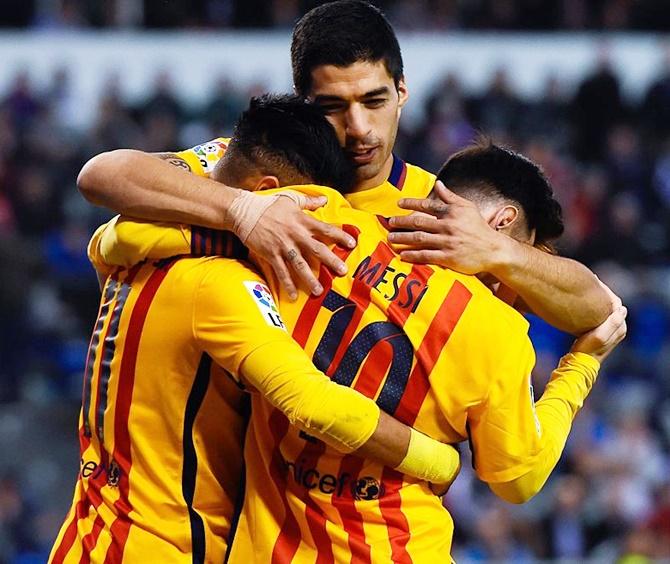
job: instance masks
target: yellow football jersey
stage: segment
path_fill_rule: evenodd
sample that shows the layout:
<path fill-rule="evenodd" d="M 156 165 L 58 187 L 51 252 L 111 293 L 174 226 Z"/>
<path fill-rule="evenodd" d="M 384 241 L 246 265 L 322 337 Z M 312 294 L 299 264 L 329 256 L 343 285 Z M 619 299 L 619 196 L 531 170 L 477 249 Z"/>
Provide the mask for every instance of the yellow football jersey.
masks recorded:
<path fill-rule="evenodd" d="M 436 179 L 434 175 L 416 166 L 407 163 L 393 154 L 393 165 L 388 179 L 377 187 L 352 193 L 345 196 L 353 208 L 388 217 L 395 215 L 403 215 L 409 212 L 398 207 L 397 203 L 400 198 L 426 198 L 432 189 Z"/>
<path fill-rule="evenodd" d="M 528 379 L 535 359 L 527 333 L 527 322 L 516 312 L 498 300 L 475 278 L 439 268 L 402 263 L 386 243 L 387 227 L 384 218 L 355 210 L 334 190 L 316 187 L 299 187 L 302 192 L 328 195 L 328 204 L 312 214 L 319 219 L 339 225 L 358 238 L 358 246 L 352 251 L 337 250 L 349 266 L 349 276 L 333 279 L 325 269 L 319 274 L 326 292 L 319 299 L 302 294 L 296 303 L 289 302 L 270 270 L 263 272 L 278 300 L 284 321 L 296 340 L 330 378 L 376 400 L 380 407 L 400 420 L 444 442 L 472 441 L 477 473 L 484 481 L 510 481 L 531 467 L 539 447 L 539 436 Z M 255 398 L 245 448 L 247 471 L 245 500 L 231 554 L 231 562 L 312 562 L 319 558 L 329 561 L 443 561 L 449 558 L 453 526 L 449 514 L 426 486 L 370 461 L 341 454 L 289 424 L 285 417 L 260 398 Z M 114 237 L 99 231 L 92 245 L 94 260 L 109 260 L 109 251 L 122 241 L 130 255 L 167 244 L 161 251 L 167 254 L 190 252 L 195 237 L 185 228 L 166 229 L 123 220 L 111 225 Z"/>
<path fill-rule="evenodd" d="M 312 357 L 316 365 L 334 380 L 375 399 L 380 407 L 396 418 L 443 442 L 454 443 L 470 440 L 474 446 L 474 463 L 478 476 L 485 481 L 507 481 L 529 470 L 540 445 L 530 388 L 530 375 L 535 358 L 527 333 L 527 323 L 518 313 L 498 300 L 475 278 L 439 268 L 406 264 L 386 244 L 387 230 L 384 219 L 354 210 L 332 190 L 310 190 L 328 195 L 329 203 L 313 214 L 319 219 L 340 225 L 359 240 L 354 251 L 338 251 L 349 267 L 349 276 L 332 278 L 324 269 L 320 278 L 326 292 L 319 298 L 303 295 L 294 304 L 289 301 L 269 269 L 263 272 L 278 300 L 281 313 L 294 338 Z M 251 421 L 245 445 L 246 495 L 231 550 L 230 562 L 449 562 L 453 524 L 450 515 L 426 485 L 370 461 L 339 453 L 288 424 L 284 417 L 259 398 L 253 398 Z"/>
<path fill-rule="evenodd" d="M 149 554 L 156 562 L 191 562 L 191 553 L 203 559 L 222 560 L 226 553 L 226 543 L 242 465 L 241 437 L 246 426 L 245 395 L 193 338 L 194 317 L 188 314 L 199 301 L 193 290 L 211 259 L 192 259 L 137 266 L 129 270 L 118 269 L 106 282 L 88 354 L 83 385 L 83 401 L 79 419 L 80 463 L 72 506 L 52 551 L 50 562 L 145 562 Z M 210 444 L 217 444 L 217 452 L 211 450 Z M 207 320 L 203 312 L 198 322 Z"/>
<path fill-rule="evenodd" d="M 344 386 L 340 386 L 315 369 L 307 355 L 287 333 L 269 290 L 255 271 L 240 261 L 209 257 L 143 262 L 128 270 L 118 269 L 106 281 L 86 363 L 79 430 L 81 465 L 71 509 L 52 551 L 51 562 L 97 561 L 102 562 L 223 562 L 239 485 L 246 409 L 238 384 L 241 380 L 259 391 L 294 423 L 346 452 L 353 452 L 368 440 L 378 424 L 379 408 L 373 401 Z M 271 351 L 282 350 L 281 358 L 272 357 Z"/>

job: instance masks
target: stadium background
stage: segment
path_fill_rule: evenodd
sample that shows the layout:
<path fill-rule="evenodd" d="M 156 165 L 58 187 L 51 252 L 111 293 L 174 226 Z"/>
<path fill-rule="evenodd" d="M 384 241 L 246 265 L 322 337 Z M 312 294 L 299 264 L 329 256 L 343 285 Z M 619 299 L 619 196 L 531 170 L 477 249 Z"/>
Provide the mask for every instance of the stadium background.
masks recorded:
<path fill-rule="evenodd" d="M 564 558 L 608 562 L 670 557 L 670 41 L 670 12 L 664 0 L 504 0 L 380 1 L 400 35 L 412 97 L 402 122 L 397 154 L 432 171 L 480 129 L 543 164 L 564 207 L 567 228 L 560 251 L 586 262 L 621 295 L 629 310 L 629 337 L 607 363 L 585 408 L 578 417 L 562 461 L 541 495 L 520 508 L 499 502 L 473 476 L 467 462 L 446 500 L 456 522 L 455 554 L 459 562 L 488 560 L 526 562 Z M 68 505 L 78 466 L 75 430 L 85 350 L 98 299 L 97 284 L 84 252 L 90 233 L 109 213 L 86 204 L 75 189 L 76 172 L 91 155 L 121 146 L 153 151 L 183 148 L 230 131 L 233 120 L 252 93 L 290 88 L 288 48 L 293 21 L 317 2 L 290 0 L 241 0 L 157 1 L 26 0 L 0 3 L 0 317 L 0 563 L 42 563 Z M 534 319 L 531 336 L 539 354 L 534 385 L 538 396 L 549 371 L 571 340 Z"/>

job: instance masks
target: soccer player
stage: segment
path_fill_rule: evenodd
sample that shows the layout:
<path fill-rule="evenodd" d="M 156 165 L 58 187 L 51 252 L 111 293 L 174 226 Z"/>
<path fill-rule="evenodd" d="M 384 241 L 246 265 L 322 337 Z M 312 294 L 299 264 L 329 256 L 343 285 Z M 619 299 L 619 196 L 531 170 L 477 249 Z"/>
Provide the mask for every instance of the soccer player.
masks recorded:
<path fill-rule="evenodd" d="M 369 3 L 358 0 L 341 0 L 321 5 L 305 15 L 295 27 L 291 48 L 294 84 L 297 94 L 320 105 L 335 128 L 340 141 L 356 167 L 356 187 L 347 197 L 353 207 L 386 216 L 407 213 L 397 205 L 400 197 L 425 198 L 433 187 L 435 176 L 396 157 L 392 152 L 401 112 L 408 99 L 401 54 L 393 29 L 380 11 Z M 241 192 L 207 178 L 225 149 L 225 141 L 217 140 L 196 147 L 191 156 L 168 154 L 160 158 L 138 151 L 118 150 L 96 156 L 80 171 L 79 189 L 92 202 L 135 217 L 192 224 L 219 229 L 254 225 L 238 235 L 252 251 L 270 263 L 291 297 L 296 295 L 287 263 L 297 278 L 307 283 L 317 296 L 323 289 L 307 265 L 307 257 L 317 258 L 338 273 L 343 273 L 344 263 L 319 243 L 345 243 L 348 236 L 301 213 L 286 199 L 278 200 L 249 221 L 235 221 L 239 206 L 234 205 Z M 471 273 L 488 271 L 514 290 L 533 311 L 559 328 L 579 335 L 603 322 L 612 309 L 609 296 L 589 269 L 574 261 L 545 253 L 489 229 L 475 206 L 459 203 L 424 231 L 421 219 L 393 219 L 391 226 L 414 230 L 404 241 L 414 248 L 402 254 L 407 260 L 437 264 Z"/>
<path fill-rule="evenodd" d="M 591 388 L 602 360 L 625 334 L 625 310 L 616 311 L 602 326 L 580 338 L 560 363 L 538 404 L 534 404 L 530 379 L 535 357 L 527 333 L 528 324 L 517 312 L 496 298 L 480 280 L 447 269 L 404 263 L 386 242 L 388 225 L 384 218 L 353 209 L 341 195 L 327 187 L 293 187 L 309 194 L 327 194 L 328 204 L 313 214 L 320 219 L 337 224 L 358 238 L 356 249 L 338 251 L 350 268 L 350 276 L 335 279 L 322 268 L 320 280 L 326 290 L 320 298 L 302 294 L 295 303 L 290 302 L 269 268 L 258 262 L 278 300 L 285 324 L 318 366 L 336 382 L 347 385 L 376 400 L 380 407 L 401 421 L 445 442 L 471 441 L 477 475 L 499 496 L 511 502 L 524 502 L 542 487 L 562 452 L 573 418 Z M 449 558 L 453 525 L 448 513 L 426 485 L 369 459 L 340 453 L 294 426 L 268 402 L 255 395 L 244 452 L 247 466 L 246 495 L 231 551 L 230 562 L 390 562 L 441 562 Z M 560 209 L 540 168 L 521 156 L 490 144 L 471 147 L 453 156 L 440 171 L 440 179 L 475 202 L 492 229 L 526 243 L 547 244 L 563 231 Z M 130 264 L 144 255 L 159 256 L 212 247 L 216 236 L 182 227 L 156 227 L 127 220 L 116 220 L 102 230 L 94 247 L 98 261 L 125 254 Z M 271 124 L 276 127 L 259 134 L 257 148 L 231 143 L 227 155 L 213 171 L 213 177 L 242 186 L 256 187 L 268 174 L 284 146 L 282 132 L 294 119 L 287 105 L 270 122 L 249 111 L 238 126 L 244 131 Z"/>
<path fill-rule="evenodd" d="M 355 452 L 427 480 L 452 480 L 459 466 L 456 450 L 414 431 L 381 412 L 373 400 L 348 387 L 336 384 L 316 369 L 309 358 L 287 332 L 268 287 L 249 264 L 222 258 L 175 258 L 141 262 L 128 269 L 117 268 L 107 277 L 87 359 L 79 426 L 81 464 L 72 506 L 51 553 L 50 562 L 221 562 L 225 558 L 234 505 L 242 475 L 242 442 L 245 430 L 244 401 L 239 386 L 256 390 L 291 423 L 344 452 Z M 281 179 L 282 183 L 322 182 L 346 188 L 352 175 L 331 127 L 315 106 L 295 101 L 287 108 L 278 103 L 270 112 L 257 109 L 265 132 L 282 112 L 292 110 L 288 124 L 284 119 L 282 138 L 291 158 L 280 152 L 268 162 L 274 177 L 258 166 L 255 189 Z M 237 146 L 244 147 L 247 141 L 258 144 L 257 130 L 238 130 Z"/>

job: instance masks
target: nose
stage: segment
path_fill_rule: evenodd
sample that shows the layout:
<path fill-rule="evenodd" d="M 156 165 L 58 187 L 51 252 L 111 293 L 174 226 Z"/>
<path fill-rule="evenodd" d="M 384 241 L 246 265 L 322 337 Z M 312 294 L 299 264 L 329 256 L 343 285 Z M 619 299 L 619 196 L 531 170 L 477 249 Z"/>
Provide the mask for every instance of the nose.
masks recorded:
<path fill-rule="evenodd" d="M 361 140 L 366 138 L 371 131 L 369 120 L 364 107 L 360 104 L 352 104 L 348 109 L 345 116 L 345 130 L 347 137 Z"/>

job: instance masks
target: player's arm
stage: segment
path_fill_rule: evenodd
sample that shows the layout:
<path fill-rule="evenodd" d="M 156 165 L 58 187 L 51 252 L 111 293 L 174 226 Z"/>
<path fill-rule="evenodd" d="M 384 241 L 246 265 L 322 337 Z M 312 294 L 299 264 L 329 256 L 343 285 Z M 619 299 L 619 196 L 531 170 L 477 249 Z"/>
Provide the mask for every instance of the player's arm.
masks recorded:
<path fill-rule="evenodd" d="M 451 192 L 438 182 L 435 189 L 442 200 L 400 200 L 400 207 L 436 215 L 414 215 L 391 218 L 391 226 L 409 231 L 390 234 L 389 239 L 392 243 L 409 245 L 409 249 L 401 252 L 402 258 L 410 262 L 438 264 L 469 274 L 488 272 L 517 292 L 530 309 L 549 323 L 562 330 L 578 335 L 590 330 L 602 323 L 614 309 L 614 305 L 594 274 L 585 266 L 573 260 L 549 254 L 513 239 L 490 228 L 474 203 Z"/>
<path fill-rule="evenodd" d="M 271 264 L 278 278 L 290 295 L 295 293 L 295 281 L 301 281 L 317 295 L 322 290 L 306 259 L 316 259 L 338 274 L 346 271 L 345 264 L 325 246 L 334 243 L 349 247 L 354 244 L 352 238 L 341 230 L 303 214 L 301 209 L 314 209 L 325 202 L 323 198 L 305 198 L 300 206 L 288 198 L 276 198 L 271 201 L 194 173 L 195 163 L 191 162 L 180 153 L 167 153 L 155 155 L 134 150 L 121 149 L 100 154 L 88 161 L 80 171 L 77 181 L 78 188 L 87 200 L 96 205 L 104 206 L 124 215 L 150 220 L 200 225 L 205 227 L 231 231 L 242 240 L 249 249 Z M 315 247 L 315 240 L 326 244 Z"/>
<path fill-rule="evenodd" d="M 481 459 L 475 459 L 478 473 L 496 495 L 512 503 L 523 503 L 535 495 L 541 489 L 560 458 L 569 434 L 573 420 L 589 393 L 595 381 L 602 361 L 626 335 L 626 309 L 620 306 L 602 325 L 581 337 L 574 344 L 570 353 L 562 358 L 545 389 L 541 399 L 535 404 L 533 417 L 532 396 L 523 392 L 528 386 L 518 389 L 509 385 L 509 391 L 492 400 L 474 427 L 472 436 L 476 454 L 481 454 Z M 490 448 L 492 442 L 505 448 L 497 454 Z"/>
<path fill-rule="evenodd" d="M 247 250 L 232 233 L 185 225 L 181 224 L 152 222 L 120 216 L 116 216 L 97 229 L 89 243 L 88 250 L 89 259 L 96 269 L 103 272 L 117 266 L 128 268 L 146 259 L 161 259 L 179 255 L 208 256 L 221 256 L 229 258 L 246 258 Z"/>
<path fill-rule="evenodd" d="M 228 260 L 220 269 L 214 265 L 197 290 L 193 315 L 195 338 L 215 362 L 263 395 L 270 403 L 285 414 L 289 421 L 344 452 L 354 452 L 424 480 L 440 482 L 453 480 L 458 470 L 458 454 L 454 448 L 430 439 L 381 412 L 375 402 L 350 388 L 336 384 L 315 368 L 308 356 L 283 328 L 268 291 L 260 288 L 261 280 L 254 271 Z M 226 291 L 222 291 L 221 277 L 226 281 Z"/>

